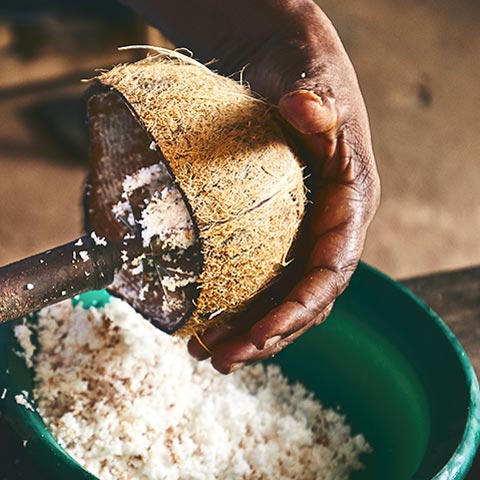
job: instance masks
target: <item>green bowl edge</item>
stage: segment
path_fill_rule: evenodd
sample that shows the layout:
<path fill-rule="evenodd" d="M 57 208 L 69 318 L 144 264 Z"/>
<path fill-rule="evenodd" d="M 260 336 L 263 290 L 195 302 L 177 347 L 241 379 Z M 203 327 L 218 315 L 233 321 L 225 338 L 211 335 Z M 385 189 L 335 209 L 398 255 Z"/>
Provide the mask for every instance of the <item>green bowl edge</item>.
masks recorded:
<path fill-rule="evenodd" d="M 469 409 L 466 423 L 466 427 L 461 442 L 445 466 L 430 480 L 455 480 L 464 478 L 470 469 L 480 444 L 480 390 L 478 380 L 472 365 L 465 351 L 454 334 L 446 324 L 432 308 L 405 286 L 379 270 L 361 261 L 357 270 L 363 270 L 367 273 L 380 277 L 384 281 L 397 288 L 410 298 L 415 303 L 429 314 L 436 324 L 445 335 L 455 352 L 464 371 L 470 394 Z"/>

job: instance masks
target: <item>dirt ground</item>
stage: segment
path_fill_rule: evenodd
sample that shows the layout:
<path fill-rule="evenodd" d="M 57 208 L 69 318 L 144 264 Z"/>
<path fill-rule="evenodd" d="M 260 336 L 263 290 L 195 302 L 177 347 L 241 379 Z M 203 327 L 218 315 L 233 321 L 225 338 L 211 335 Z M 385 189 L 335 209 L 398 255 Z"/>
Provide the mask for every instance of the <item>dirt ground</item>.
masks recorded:
<path fill-rule="evenodd" d="M 480 4 L 474 0 L 403 0 L 358 0 L 348 3 L 331 0 L 321 0 L 321 5 L 336 25 L 357 70 L 370 115 L 376 155 L 383 184 L 383 202 L 369 232 L 363 259 L 395 277 L 405 277 L 423 273 L 480 264 L 480 69 Z M 85 162 L 70 159 L 32 132 L 22 113 L 34 94 L 11 97 L 0 96 L 0 265 L 72 239 L 81 233 L 81 212 L 80 203 L 86 169 Z M 31 71 L 33 76 L 57 67 L 59 61 L 78 68 L 78 61 L 51 59 L 33 69 L 24 67 L 3 56 L 0 88 L 23 81 Z M 75 81 L 67 90 L 75 94 L 86 88 Z M 2 31 L 0 27 L 0 49 L 2 41 Z"/>

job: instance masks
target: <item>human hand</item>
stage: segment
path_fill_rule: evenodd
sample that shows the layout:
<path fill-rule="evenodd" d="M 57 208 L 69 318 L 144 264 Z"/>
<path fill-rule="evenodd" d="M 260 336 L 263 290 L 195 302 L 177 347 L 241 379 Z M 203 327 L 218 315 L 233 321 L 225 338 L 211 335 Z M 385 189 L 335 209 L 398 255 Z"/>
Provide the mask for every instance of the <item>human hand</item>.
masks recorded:
<path fill-rule="evenodd" d="M 324 321 L 332 309 L 334 301 L 345 289 L 358 263 L 363 248 L 368 226 L 378 206 L 380 187 L 372 149 L 367 115 L 354 70 L 331 23 L 312 0 L 245 0 L 241 1 L 211 0 L 183 2 L 179 0 L 127 0 L 146 15 L 146 19 L 158 27 L 177 45 L 189 48 L 203 61 L 218 59 L 214 67 L 227 76 L 243 69 L 243 76 L 253 90 L 277 105 L 280 113 L 291 127 L 291 133 L 296 138 L 302 159 L 309 167 L 312 204 L 305 219 L 302 236 L 296 249 L 298 259 L 284 278 L 224 326 L 208 330 L 199 338 L 189 340 L 189 351 L 197 359 L 211 358 L 213 366 L 222 373 L 228 373 L 243 365 L 267 358 L 277 353 L 311 327 Z"/>

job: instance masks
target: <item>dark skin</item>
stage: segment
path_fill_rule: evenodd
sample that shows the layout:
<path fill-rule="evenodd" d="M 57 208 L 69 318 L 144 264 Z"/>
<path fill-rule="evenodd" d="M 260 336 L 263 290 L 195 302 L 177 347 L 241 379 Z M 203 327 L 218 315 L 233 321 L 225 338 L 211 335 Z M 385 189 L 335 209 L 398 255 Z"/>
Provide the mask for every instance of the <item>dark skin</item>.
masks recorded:
<path fill-rule="evenodd" d="M 208 330 L 199 338 L 191 338 L 188 346 L 190 353 L 200 361 L 210 357 L 214 367 L 222 373 L 229 373 L 240 367 L 274 355 L 310 328 L 323 322 L 330 312 L 337 297 L 344 291 L 357 265 L 362 252 L 368 227 L 378 206 L 380 189 L 371 140 L 367 114 L 354 69 L 334 28 L 320 8 L 310 0 L 125 0 L 178 46 L 188 47 L 201 62 L 219 59 L 212 65 L 220 74 L 231 75 L 240 71 L 253 90 L 276 105 L 296 141 L 302 160 L 308 165 L 310 177 L 308 181 L 311 202 L 295 252 L 295 262 L 282 280 L 224 326 Z"/>

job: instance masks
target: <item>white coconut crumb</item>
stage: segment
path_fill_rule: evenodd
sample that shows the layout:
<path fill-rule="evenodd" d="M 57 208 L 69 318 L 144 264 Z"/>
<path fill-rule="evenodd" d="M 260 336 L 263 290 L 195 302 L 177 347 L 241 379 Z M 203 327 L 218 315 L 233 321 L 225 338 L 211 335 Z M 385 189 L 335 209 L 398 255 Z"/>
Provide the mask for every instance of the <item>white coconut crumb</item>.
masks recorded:
<path fill-rule="evenodd" d="M 0 400 L 4 400 L 6 398 L 7 392 L 7 388 L 4 388 L 0 397 Z"/>
<path fill-rule="evenodd" d="M 80 237 L 75 243 L 74 245 L 77 246 L 81 246 L 83 245 L 83 241 Z"/>
<path fill-rule="evenodd" d="M 157 151 L 157 143 L 156 145 L 155 141 L 152 141 L 149 146 L 149 149 L 153 151 Z"/>
<path fill-rule="evenodd" d="M 126 200 L 118 201 L 112 208 L 112 212 L 117 219 L 122 218 L 127 222 L 127 224 L 134 228 L 135 224 L 135 219 L 132 212 L 130 203 Z M 131 235 L 129 238 L 133 238 L 135 236 Z M 123 237 L 126 239 L 128 237 Z M 121 196 L 127 196 L 126 195 Z"/>
<path fill-rule="evenodd" d="M 123 189 L 124 193 L 128 195 L 135 190 L 144 186 L 151 186 L 158 183 L 160 179 L 164 178 L 164 176 L 169 174 L 166 167 L 160 164 L 154 164 L 154 165 L 147 167 L 142 168 L 137 171 L 131 175 L 126 176 L 123 182 Z"/>
<path fill-rule="evenodd" d="M 242 369 L 229 376 L 221 376 L 207 363 L 199 363 L 188 355 L 184 341 L 167 335 L 154 328 L 124 302 L 114 299 L 103 309 L 86 310 L 67 301 L 41 310 L 36 327 L 39 349 L 35 356 L 34 396 L 42 417 L 62 446 L 84 467 L 102 480 L 135 480 L 270 479 L 346 480 L 353 469 L 361 468 L 360 455 L 370 449 L 361 435 L 352 436 L 344 418 L 335 411 L 325 409 L 301 384 L 290 385 L 277 366 L 258 365 Z M 27 401 L 22 395 L 19 401 Z"/>
<path fill-rule="evenodd" d="M 165 188 L 156 194 L 142 211 L 142 217 L 140 221 L 142 228 L 142 238 L 144 247 L 147 247 L 155 236 L 165 245 L 172 248 L 186 249 L 194 244 L 195 240 L 194 226 L 190 214 L 181 194 L 177 189 L 171 188 Z"/>
<path fill-rule="evenodd" d="M 161 283 L 163 287 L 169 291 L 174 292 L 178 288 L 183 288 L 188 285 L 197 281 L 198 276 L 193 274 L 189 276 L 182 278 L 172 273 L 172 276 L 165 276 L 161 278 Z"/>
<path fill-rule="evenodd" d="M 155 245 L 155 249 L 168 250 L 175 250 L 177 256 L 181 256 L 186 250 L 194 245 L 196 240 L 196 232 L 191 216 L 180 191 L 174 182 L 165 165 L 159 163 L 140 169 L 124 178 L 121 200 L 112 207 L 112 214 L 127 227 L 135 228 L 140 226 L 142 243 L 146 250 Z M 198 275 L 188 272 L 168 272 L 160 278 L 162 290 L 173 292 L 197 281 Z M 144 265 L 145 255 L 140 255 L 134 258 L 130 258 L 127 250 L 121 250 L 122 270 L 127 270 L 131 276 L 140 276 L 144 274 Z M 141 218 L 134 218 L 130 198 L 142 198 Z M 175 307 L 166 297 L 164 308 L 166 312 L 170 311 Z M 139 299 L 143 301 L 146 297 L 147 290 L 143 289 L 139 293 Z M 124 237 L 124 245 L 127 246 L 127 236 L 132 234 L 128 233 Z M 181 308 L 182 302 L 178 301 L 176 307 Z"/>
<path fill-rule="evenodd" d="M 127 250 L 121 250 L 121 255 L 122 265 L 124 268 L 126 267 L 129 260 L 129 258 Z"/>
<path fill-rule="evenodd" d="M 166 167 L 160 163 L 140 169 L 133 174 L 125 177 L 123 184 L 122 200 L 112 207 L 112 213 L 118 218 L 123 217 L 131 226 L 135 224 L 128 198 L 135 190 L 147 186 L 149 191 L 154 193 L 145 198 L 146 207 L 142 209 L 142 218 L 137 220 L 142 228 L 142 239 L 144 247 L 148 247 L 154 237 L 158 238 L 166 247 L 174 249 L 186 249 L 195 243 L 195 232 L 190 213 L 179 190 L 172 181 Z"/>
<path fill-rule="evenodd" d="M 139 293 L 139 299 L 142 301 L 144 301 L 146 297 L 145 296 L 148 291 L 149 291 L 150 285 L 149 283 L 145 283 L 145 284 L 141 289 Z"/>
<path fill-rule="evenodd" d="M 84 250 L 83 250 L 79 252 L 79 254 L 83 262 L 86 262 L 90 259 L 88 251 Z"/>
<path fill-rule="evenodd" d="M 139 275 L 143 274 L 143 264 L 141 263 L 136 264 L 135 259 L 134 260 L 132 263 L 132 265 L 136 265 L 134 267 L 129 270 L 131 275 Z M 135 258 L 139 259 L 143 259 L 145 257 L 142 255 L 138 257 Z"/>
<path fill-rule="evenodd" d="M 34 284 L 30 283 L 27 283 L 26 285 L 26 289 L 29 290 L 33 290 L 34 288 Z"/>
<path fill-rule="evenodd" d="M 31 331 L 29 327 L 25 324 L 21 324 L 14 327 L 14 334 L 23 351 L 21 352 L 15 352 L 20 356 L 24 357 L 27 368 L 32 368 L 33 364 L 32 359 L 35 351 L 35 347 L 31 340 Z"/>
<path fill-rule="evenodd" d="M 96 234 L 95 232 L 91 232 L 90 236 L 93 240 L 96 245 L 103 246 L 107 246 L 107 242 L 105 237 L 101 237 Z"/>
<path fill-rule="evenodd" d="M 210 320 L 214 318 L 222 313 L 227 309 L 223 308 L 222 308 L 210 314 L 208 318 Z"/>
<path fill-rule="evenodd" d="M 28 440 L 23 440 L 22 444 L 24 448 L 25 448 L 28 443 Z"/>
<path fill-rule="evenodd" d="M 14 398 L 16 403 L 23 406 L 27 409 L 33 411 L 34 411 L 34 409 L 32 405 L 29 402 L 27 398 L 28 394 L 28 392 L 22 392 L 21 394 L 17 394 Z M 27 396 L 24 394 L 27 393 Z"/>

